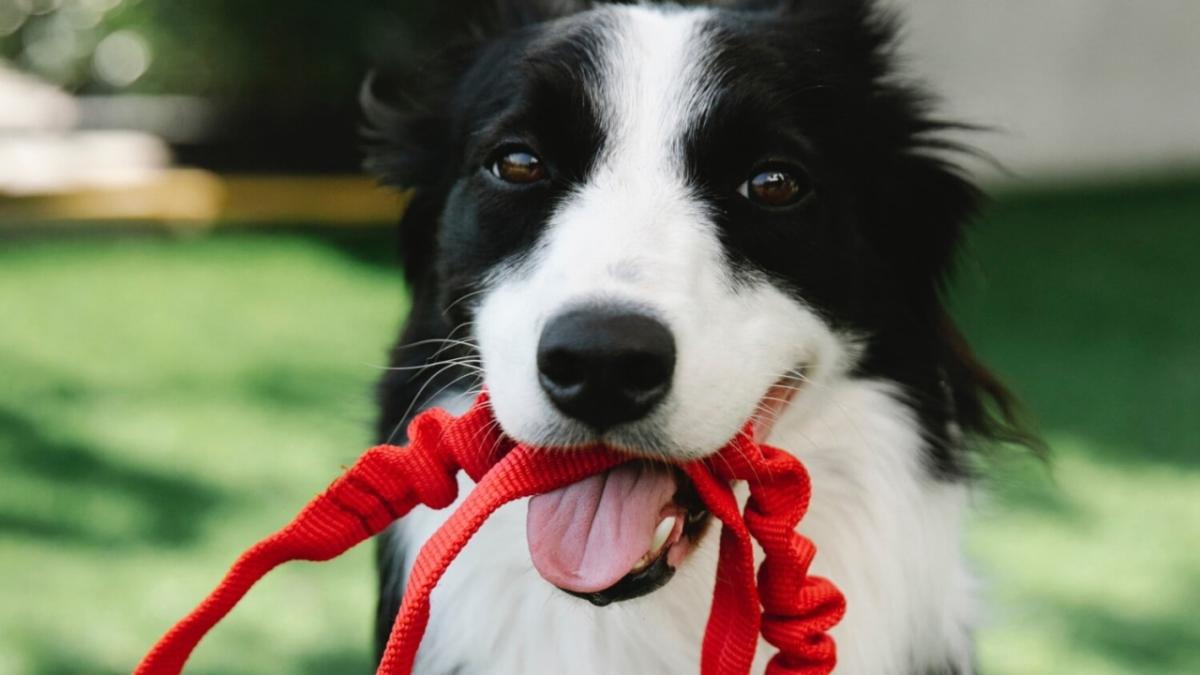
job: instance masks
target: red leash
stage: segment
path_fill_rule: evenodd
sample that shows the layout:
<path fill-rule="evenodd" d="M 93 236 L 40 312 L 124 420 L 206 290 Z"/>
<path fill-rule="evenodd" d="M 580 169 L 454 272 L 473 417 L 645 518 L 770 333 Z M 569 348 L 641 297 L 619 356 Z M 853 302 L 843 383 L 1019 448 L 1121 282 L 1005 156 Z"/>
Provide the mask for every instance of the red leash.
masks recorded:
<path fill-rule="evenodd" d="M 630 460 L 605 448 L 551 452 L 516 444 L 499 433 L 485 393 L 467 413 L 457 419 L 438 409 L 418 415 L 409 428 L 410 444 L 404 448 L 384 445 L 372 448 L 288 525 L 242 554 L 215 590 L 198 607 L 163 636 L 137 667 L 135 675 L 178 674 L 199 641 L 270 569 L 290 560 L 328 561 L 379 532 L 420 503 L 438 510 L 451 505 L 458 495 L 456 474 L 463 469 L 477 484 L 460 507 L 421 549 L 407 583 L 405 595 L 378 671 L 380 675 L 409 674 L 430 615 L 430 594 L 447 568 L 491 514 L 508 502 L 558 489 Z M 808 476 L 800 462 L 781 450 L 755 443 L 746 431 L 711 458 L 683 465 L 711 513 L 723 523 L 714 598 L 704 640 L 701 663 L 701 675 L 741 675 L 749 672 L 760 634 L 779 650 L 767 666 L 768 675 L 814 675 L 830 673 L 836 662 L 836 648 L 828 632 L 841 619 L 846 605 L 839 591 L 827 580 L 807 575 L 816 548 L 794 530 L 807 509 L 810 493 Z M 729 484 L 735 480 L 747 481 L 751 493 L 743 516 Z M 759 543 L 765 554 L 756 583 L 751 537 Z"/>

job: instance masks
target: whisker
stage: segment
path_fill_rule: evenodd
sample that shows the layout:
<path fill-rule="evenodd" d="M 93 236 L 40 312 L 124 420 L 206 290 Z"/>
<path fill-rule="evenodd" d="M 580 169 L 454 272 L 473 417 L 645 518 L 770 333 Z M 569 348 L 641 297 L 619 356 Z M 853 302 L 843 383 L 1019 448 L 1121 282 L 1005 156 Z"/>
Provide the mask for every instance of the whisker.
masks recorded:
<path fill-rule="evenodd" d="M 398 345 L 396 346 L 396 350 L 400 351 L 432 344 L 440 344 L 446 341 L 448 337 L 452 337 L 454 332 L 458 330 L 457 328 L 445 338 L 434 338 L 424 339 L 414 342 Z"/>
<path fill-rule="evenodd" d="M 408 420 L 410 415 L 414 412 L 415 407 L 423 400 L 422 397 L 427 388 L 443 373 L 455 367 L 462 367 L 456 363 L 452 363 L 444 366 L 432 375 L 425 381 L 411 400 L 403 415 L 399 418 L 400 420 L 389 436 L 387 443 L 391 443 L 394 438 Z"/>
<path fill-rule="evenodd" d="M 447 338 L 443 340 L 444 345 L 427 358 L 432 359 L 436 359 L 449 350 L 456 347 L 461 347 L 470 351 L 477 355 L 478 351 L 478 345 L 469 340 L 455 340 Z"/>
<path fill-rule="evenodd" d="M 457 377 L 450 381 L 434 393 L 427 398 L 428 402 L 436 401 L 438 397 L 459 382 L 468 377 L 475 376 L 475 373 L 465 373 Z M 418 399 L 414 399 L 415 402 Z"/>
<path fill-rule="evenodd" d="M 443 317 L 448 315 L 452 309 L 466 300 L 479 295 L 487 291 L 487 288 L 483 288 L 467 293 L 455 300 L 442 310 Z"/>
<path fill-rule="evenodd" d="M 756 482 L 761 482 L 761 477 L 752 459 L 741 449 L 740 445 L 734 445 L 742 457 L 751 468 L 754 474 Z M 752 443 L 756 441 L 747 431 L 743 430 L 738 433 L 738 438 L 743 438 Z"/>
<path fill-rule="evenodd" d="M 482 360 L 477 358 L 467 357 L 458 358 L 439 361 L 413 366 L 372 366 L 375 368 L 386 371 L 393 372 L 422 371 L 434 367 L 450 364 L 455 364 L 473 368 L 482 371 Z"/>

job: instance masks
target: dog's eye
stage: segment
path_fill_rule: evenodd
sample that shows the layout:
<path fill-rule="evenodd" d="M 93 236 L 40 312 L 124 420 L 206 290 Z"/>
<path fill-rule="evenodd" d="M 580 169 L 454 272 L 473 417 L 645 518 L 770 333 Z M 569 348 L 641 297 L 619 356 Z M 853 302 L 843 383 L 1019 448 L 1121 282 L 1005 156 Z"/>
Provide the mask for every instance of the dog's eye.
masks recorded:
<path fill-rule="evenodd" d="M 488 168 L 493 175 L 506 183 L 525 185 L 535 183 L 544 179 L 547 174 L 545 167 L 540 158 L 530 150 L 525 148 L 508 148 L 498 152 L 489 164 Z"/>
<path fill-rule="evenodd" d="M 761 167 L 754 171 L 749 179 L 738 187 L 738 193 L 758 205 L 771 208 L 779 208 L 795 205 L 808 199 L 813 193 L 811 182 L 806 172 L 798 167 L 776 165 Z"/>

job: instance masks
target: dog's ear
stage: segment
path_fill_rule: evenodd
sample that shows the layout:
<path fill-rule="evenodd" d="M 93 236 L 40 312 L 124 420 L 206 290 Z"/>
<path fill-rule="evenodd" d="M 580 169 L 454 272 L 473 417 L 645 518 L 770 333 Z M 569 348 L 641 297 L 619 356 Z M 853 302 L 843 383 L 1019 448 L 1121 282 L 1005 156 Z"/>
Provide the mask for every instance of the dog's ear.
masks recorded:
<path fill-rule="evenodd" d="M 455 86 L 490 41 L 529 26 L 585 10 L 591 5 L 587 0 L 448 0 L 435 3 L 407 3 L 393 15 L 392 29 L 377 35 L 374 59 L 377 68 L 365 79 L 360 92 L 367 170 L 387 186 L 411 192 L 411 201 L 401 226 L 402 254 L 410 281 L 425 277 L 432 257 L 438 220 L 456 168 L 451 108 Z"/>
<path fill-rule="evenodd" d="M 425 95 L 414 94 L 399 102 L 380 93 L 388 90 L 398 96 L 395 86 L 385 79 L 387 75 L 376 72 L 369 75 L 361 87 L 360 100 L 364 121 L 362 136 L 365 143 L 365 169 L 386 187 L 409 192 L 409 203 L 401 222 L 399 243 L 406 276 L 412 286 L 420 286 L 431 270 L 437 222 L 444 198 L 444 189 L 439 189 L 451 150 L 448 123 L 435 94 Z"/>
<path fill-rule="evenodd" d="M 361 87 L 359 97 L 364 123 L 362 130 L 366 155 L 365 168 L 383 184 L 398 189 L 422 189 L 435 185 L 439 178 L 438 166 L 441 162 L 441 153 L 449 151 L 445 115 L 438 85 L 426 84 L 420 88 L 407 85 L 401 81 L 415 76 L 400 75 L 394 72 L 379 70 L 368 74 Z"/>
<path fill-rule="evenodd" d="M 451 0 L 435 3 L 414 3 L 394 16 L 393 30 L 375 41 L 380 44 L 373 57 L 377 67 L 361 87 L 360 98 L 365 124 L 364 135 L 367 142 L 367 168 L 385 184 L 401 188 L 426 188 L 440 179 L 438 168 L 445 164 L 449 102 L 454 83 L 464 74 L 486 43 L 513 31 L 585 10 L 592 4 L 587 0 Z"/>

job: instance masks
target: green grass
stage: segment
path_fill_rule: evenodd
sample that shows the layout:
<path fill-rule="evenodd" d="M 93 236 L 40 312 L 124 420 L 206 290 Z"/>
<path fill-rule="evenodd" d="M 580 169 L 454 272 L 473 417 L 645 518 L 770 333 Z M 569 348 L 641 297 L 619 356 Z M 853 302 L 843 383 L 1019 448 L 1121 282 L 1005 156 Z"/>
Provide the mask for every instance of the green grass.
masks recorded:
<path fill-rule="evenodd" d="M 4 242 L 0 248 L 0 673 L 126 673 L 154 638 L 210 588 L 238 551 L 282 522 L 370 441 L 372 384 L 405 307 L 403 284 L 387 263 L 387 240 L 293 232 L 268 235 L 231 233 L 193 239 L 142 237 Z M 990 494 L 981 498 L 970 541 L 992 610 L 980 643 L 985 672 L 1003 675 L 1200 672 L 1200 466 L 1200 310 L 1200 275 L 1190 269 L 1200 248 L 1200 190 L 1192 185 L 1007 197 L 979 232 L 955 301 L 979 350 L 1027 401 L 1054 451 L 1050 469 L 1019 455 L 996 457 Z M 368 547 L 333 563 L 287 566 L 269 577 L 199 650 L 189 673 L 368 673 L 373 575 Z"/>
<path fill-rule="evenodd" d="M 991 581 L 992 623 L 982 636 L 982 661 L 996 674 L 1200 673 L 1200 666 L 1200 514 L 1200 276 L 1195 267 L 1200 248 L 1200 184 L 1185 183 L 1014 197 L 1000 203 L 974 239 L 975 256 L 964 267 L 956 305 L 969 333 L 984 358 L 1006 376 L 1037 417 L 1054 454 L 1049 471 L 1019 463 L 999 463 L 993 498 L 983 504 L 972 533 L 973 549 Z"/>
<path fill-rule="evenodd" d="M 150 641 L 210 587 L 239 550 L 279 525 L 371 441 L 372 410 L 370 388 L 406 306 L 404 289 L 393 271 L 362 255 L 371 248 L 337 245 L 308 237 L 232 235 L 193 240 L 141 239 L 24 243 L 3 248 L 0 263 L 0 463 L 0 673 L 127 673 Z M 197 673 L 365 672 L 373 588 L 368 548 L 328 565 L 287 567 L 266 581 L 196 655 Z"/>

